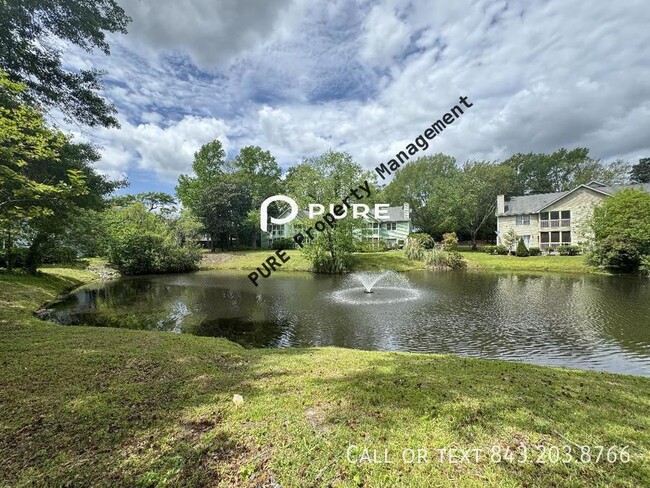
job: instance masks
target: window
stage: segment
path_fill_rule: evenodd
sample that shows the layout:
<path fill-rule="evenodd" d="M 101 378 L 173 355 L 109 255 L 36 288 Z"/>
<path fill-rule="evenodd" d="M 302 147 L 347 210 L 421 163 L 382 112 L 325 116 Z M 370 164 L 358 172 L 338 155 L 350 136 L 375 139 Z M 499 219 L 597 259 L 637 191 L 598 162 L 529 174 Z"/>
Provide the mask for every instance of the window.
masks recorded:
<path fill-rule="evenodd" d="M 549 212 L 542 212 L 541 215 L 541 220 L 548 220 L 549 218 Z"/>
<path fill-rule="evenodd" d="M 571 244 L 571 231 L 553 231 L 551 232 L 540 232 L 540 248 L 550 248 L 554 249 L 558 246 L 562 244 Z"/>
<path fill-rule="evenodd" d="M 551 220 L 558 220 L 559 218 L 559 211 L 552 211 L 551 210 L 550 215 Z"/>
<path fill-rule="evenodd" d="M 564 219 L 569 219 L 570 217 L 570 211 L 568 210 L 563 210 L 565 211 L 561 211 L 561 218 Z"/>
<path fill-rule="evenodd" d="M 571 213 L 570 210 L 564 210 L 560 211 L 540 212 L 540 228 L 548 228 L 571 227 L 571 222 L 570 217 Z"/>
<path fill-rule="evenodd" d="M 516 218 L 516 225 L 530 225 L 530 215 L 517 215 Z"/>
<path fill-rule="evenodd" d="M 388 222 L 386 225 L 387 230 L 396 230 L 397 227 L 396 222 Z"/>

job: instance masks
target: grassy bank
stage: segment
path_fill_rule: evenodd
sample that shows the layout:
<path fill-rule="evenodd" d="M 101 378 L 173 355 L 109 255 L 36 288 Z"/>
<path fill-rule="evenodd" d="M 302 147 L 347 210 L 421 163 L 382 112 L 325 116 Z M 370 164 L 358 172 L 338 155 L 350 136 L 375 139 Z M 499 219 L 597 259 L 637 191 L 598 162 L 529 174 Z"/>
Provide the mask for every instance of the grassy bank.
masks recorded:
<path fill-rule="evenodd" d="M 254 271 L 256 267 L 261 267 L 264 260 L 275 251 L 269 250 L 256 250 L 222 253 L 205 253 L 201 265 L 201 269 L 237 269 Z M 369 271 L 382 270 L 405 271 L 421 269 L 426 269 L 423 263 L 406 259 L 402 251 L 391 251 L 387 252 L 365 253 L 355 253 L 354 271 Z M 299 250 L 287 250 L 286 252 L 290 258 L 278 271 L 309 271 L 310 267 L 309 263 Z"/>
<path fill-rule="evenodd" d="M 83 270 L 50 269 L 38 278 L 0 273 L 0 486 L 261 486 L 274 482 L 286 486 L 647 486 L 650 482 L 650 379 L 564 370 L 495 361 L 474 360 L 449 356 L 355 351 L 335 348 L 272 350 L 247 350 L 220 339 L 121 329 L 57 326 L 34 319 L 31 311 L 63 290 L 91 277 Z M 630 462 L 555 462 L 549 446 L 573 446 L 574 456 L 581 457 L 572 443 L 591 446 L 629 446 Z M 522 444 L 529 446 L 528 461 L 522 463 L 522 449 L 512 461 L 491 462 L 490 449 L 515 449 Z M 438 448 L 482 449 L 478 462 L 462 462 L 459 450 L 440 462 Z M 404 449 L 428 449 L 420 464 L 402 461 Z M 377 450 L 377 460 L 393 463 L 357 463 L 365 448 Z M 232 402 L 233 394 L 243 395 L 244 403 L 238 406 Z M 539 445 L 546 445 L 547 455 L 540 457 Z"/>
<path fill-rule="evenodd" d="M 463 257 L 468 261 L 468 269 L 482 271 L 542 272 L 575 273 L 592 273 L 597 271 L 587 265 L 583 256 L 534 256 L 523 258 L 511 256 L 492 255 L 480 252 L 462 252 Z M 406 259 L 403 251 L 390 251 L 373 253 L 355 253 L 355 260 L 354 271 L 369 271 L 382 270 L 405 271 L 427 269 L 423 262 Z M 260 265 L 273 251 L 263 250 L 224 253 L 206 253 L 201 265 L 202 269 L 230 269 L 253 270 Z M 289 250 L 290 261 L 277 271 L 309 271 L 309 263 L 298 250 Z"/>
<path fill-rule="evenodd" d="M 468 262 L 469 269 L 500 271 L 527 272 L 588 273 L 595 273 L 596 269 L 588 266 L 584 256 L 572 256 L 546 255 L 523 257 L 497 255 L 493 255 L 481 252 L 463 252 L 462 255 Z"/>

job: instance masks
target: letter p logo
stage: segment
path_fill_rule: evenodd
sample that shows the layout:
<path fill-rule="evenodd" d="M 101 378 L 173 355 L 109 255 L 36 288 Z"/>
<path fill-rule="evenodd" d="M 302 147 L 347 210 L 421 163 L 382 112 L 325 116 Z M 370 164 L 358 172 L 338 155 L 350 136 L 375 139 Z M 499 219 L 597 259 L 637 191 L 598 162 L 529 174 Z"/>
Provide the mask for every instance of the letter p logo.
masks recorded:
<path fill-rule="evenodd" d="M 268 206 L 272 202 L 277 201 L 281 201 L 289 204 L 291 208 L 289 215 L 283 218 L 277 218 L 271 217 L 270 219 L 272 224 L 285 224 L 293 220 L 298 215 L 298 206 L 296 202 L 288 196 L 282 195 L 274 195 L 264 200 L 261 205 L 260 212 L 260 227 L 262 231 L 267 232 Z"/>

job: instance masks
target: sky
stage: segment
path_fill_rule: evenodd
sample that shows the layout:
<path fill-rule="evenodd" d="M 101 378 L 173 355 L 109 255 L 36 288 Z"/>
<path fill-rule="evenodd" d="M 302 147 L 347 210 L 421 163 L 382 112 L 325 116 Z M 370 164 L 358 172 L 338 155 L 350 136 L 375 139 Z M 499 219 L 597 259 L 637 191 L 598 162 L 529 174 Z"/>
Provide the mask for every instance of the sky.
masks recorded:
<path fill-rule="evenodd" d="M 539 1 L 403 0 L 369 1 L 249 0 L 117 0 L 133 20 L 126 35 L 110 35 L 111 56 L 71 49 L 64 54 L 66 66 L 73 69 L 96 67 L 106 71 L 104 95 L 118 110 L 121 129 L 66 127 L 79 140 L 88 140 L 100 146 L 103 157 L 97 169 L 115 178 L 127 176 L 131 184 L 127 191 L 173 191 L 179 174 L 190 173 L 194 152 L 211 140 L 219 138 L 231 158 L 244 146 L 257 145 L 271 152 L 284 170 L 309 157 L 331 150 L 348 152 L 355 161 L 370 169 L 390 159 L 465 95 L 474 106 L 432 142 L 425 154 L 446 153 L 455 157 L 459 165 L 468 160 L 502 160 L 517 152 L 551 152 L 559 148 L 588 147 L 592 156 L 607 161 L 621 158 L 631 163 L 650 155 L 650 28 L 650 11 L 643 0 L 594 1 L 560 0 Z"/>

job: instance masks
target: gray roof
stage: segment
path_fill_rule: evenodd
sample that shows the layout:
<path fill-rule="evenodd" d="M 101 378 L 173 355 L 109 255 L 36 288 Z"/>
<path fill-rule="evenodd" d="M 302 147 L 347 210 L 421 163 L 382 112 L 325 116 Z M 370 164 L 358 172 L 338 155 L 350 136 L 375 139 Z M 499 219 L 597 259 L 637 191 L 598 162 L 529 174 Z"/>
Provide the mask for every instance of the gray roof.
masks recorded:
<path fill-rule="evenodd" d="M 601 184 L 593 184 L 596 182 L 591 182 L 585 185 L 581 185 L 572 190 L 567 191 L 541 194 L 511 197 L 505 204 L 506 210 L 502 215 L 516 215 L 537 213 L 554 202 L 571 193 L 580 187 L 584 187 L 610 195 L 620 190 L 629 188 L 642 189 L 650 194 L 650 183 L 636 184 L 613 186 L 605 186 Z"/>

